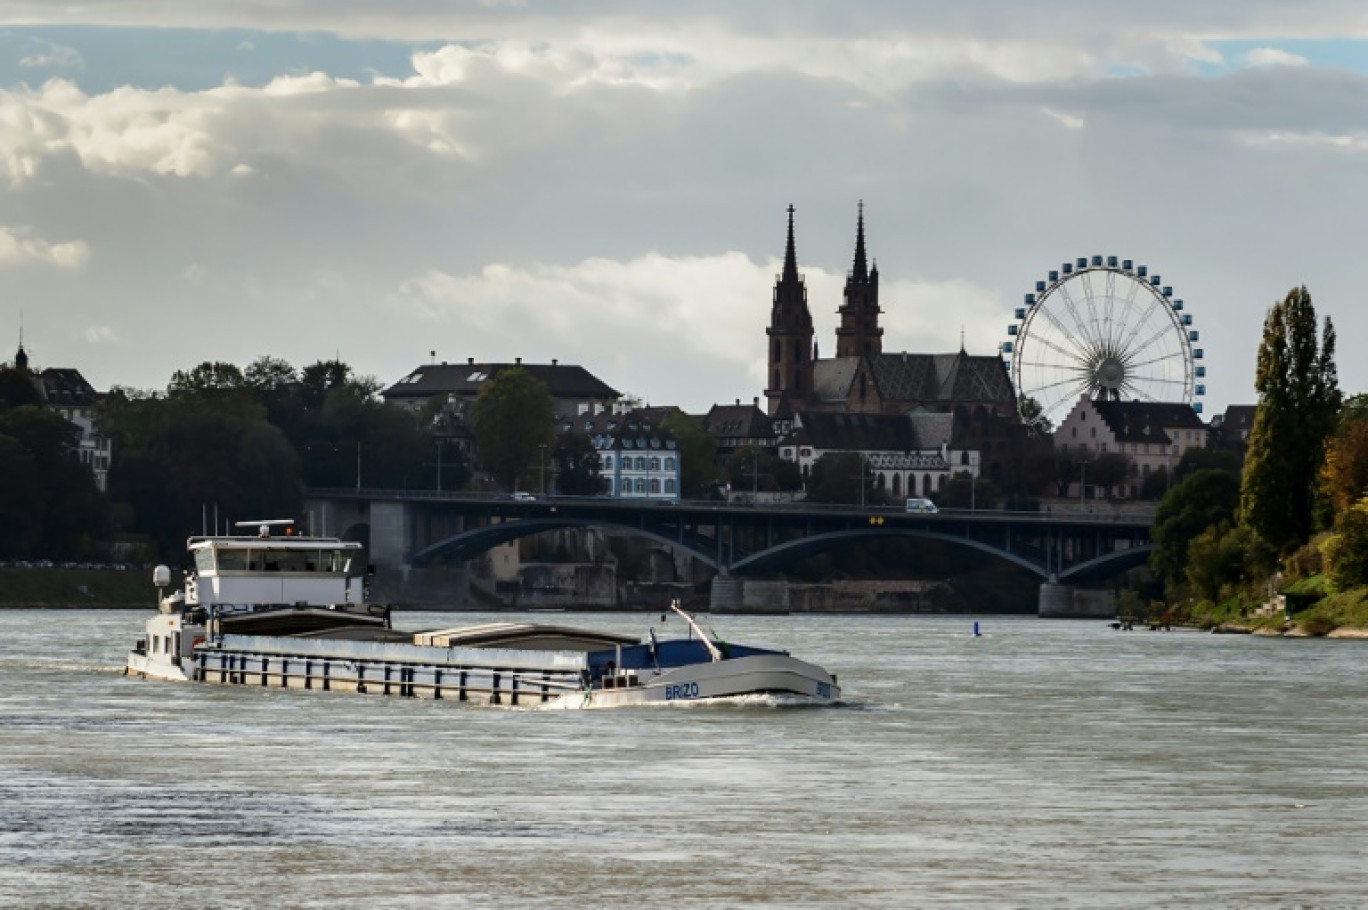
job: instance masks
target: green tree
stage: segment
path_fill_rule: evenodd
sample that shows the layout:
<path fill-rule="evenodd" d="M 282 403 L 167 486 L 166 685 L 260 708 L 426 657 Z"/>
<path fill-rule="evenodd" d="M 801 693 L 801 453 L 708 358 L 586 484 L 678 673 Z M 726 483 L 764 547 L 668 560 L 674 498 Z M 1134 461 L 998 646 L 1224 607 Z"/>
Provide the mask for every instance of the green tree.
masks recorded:
<path fill-rule="evenodd" d="M 1246 451 L 1240 497 L 1240 520 L 1280 553 L 1288 552 L 1309 538 L 1314 526 L 1315 496 L 1327 438 L 1333 428 L 1341 400 L 1334 358 L 1335 332 L 1327 316 L 1318 344 L 1315 313 L 1309 292 L 1303 287 L 1293 290 L 1268 312 L 1257 360 L 1256 384 L 1259 400 Z"/>
<path fill-rule="evenodd" d="M 561 435 L 556 446 L 553 462 L 556 474 L 554 480 L 555 490 L 560 494 L 587 496 L 601 494 L 604 490 L 604 480 L 600 473 L 600 460 L 591 439 L 582 432 L 571 431 Z M 551 485 L 549 481 L 545 489 L 550 490 Z"/>
<path fill-rule="evenodd" d="M 1335 590 L 1342 591 L 1358 586 L 1368 585 L 1368 498 L 1364 498 L 1340 515 L 1337 532 L 1325 539 L 1321 546 L 1327 578 Z"/>
<path fill-rule="evenodd" d="M 0 407 L 18 407 L 24 405 L 42 405 L 42 398 L 31 374 L 27 371 L 10 366 L 0 367 Z"/>
<path fill-rule="evenodd" d="M 958 509 L 998 509 L 1003 501 L 1003 492 L 992 480 L 982 477 L 974 478 L 970 472 L 962 471 L 953 475 L 945 482 L 936 495 L 936 502 L 939 507 Z"/>
<path fill-rule="evenodd" d="M 679 410 L 672 410 L 661 419 L 660 426 L 674 437 L 677 444 L 681 467 L 681 499 L 710 499 L 716 497 L 720 475 L 717 464 L 717 441 L 705 430 L 701 421 Z"/>
<path fill-rule="evenodd" d="M 241 370 L 231 363 L 205 361 L 189 371 L 175 371 L 168 386 L 168 394 L 173 396 L 181 394 L 197 394 L 240 391 L 247 389 L 247 382 Z"/>
<path fill-rule="evenodd" d="M 1223 524 L 1210 526 L 1190 542 L 1185 576 L 1188 584 L 1198 596 L 1214 602 L 1221 600 L 1227 591 L 1251 580 L 1258 570 L 1255 565 L 1260 561 L 1261 549 L 1259 541 L 1250 529 Z"/>
<path fill-rule="evenodd" d="M 75 425 L 41 405 L 28 404 L 0 410 L 0 534 L 0 554 L 13 558 L 41 557 L 60 558 L 90 555 L 94 542 L 107 529 L 108 511 L 89 471 L 74 456 L 80 433 Z"/>
<path fill-rule="evenodd" d="M 1157 509 L 1152 532 L 1154 547 L 1150 561 L 1152 569 L 1170 586 L 1175 586 L 1185 579 L 1189 548 L 1193 540 L 1210 528 L 1233 523 L 1240 496 L 1240 480 L 1234 472 L 1212 469 L 1202 469 L 1189 474 L 1175 484 L 1162 499 Z"/>
<path fill-rule="evenodd" d="M 519 365 L 502 370 L 483 385 L 475 402 L 474 428 L 481 464 L 502 489 L 513 490 L 536 462 L 542 446 L 553 447 L 555 442 L 553 401 L 546 385 Z"/>
<path fill-rule="evenodd" d="M 801 473 L 797 465 L 780 458 L 763 448 L 755 446 L 743 446 L 734 450 L 728 458 L 724 469 L 727 482 L 731 485 L 733 493 L 751 491 L 761 492 L 792 491 L 802 488 Z"/>
<path fill-rule="evenodd" d="M 863 456 L 857 452 L 826 453 L 815 461 L 810 470 L 807 483 L 807 499 L 811 502 L 856 504 L 862 501 L 866 504 L 876 504 L 881 501 L 874 486 L 872 473 L 864 464 Z M 863 479 L 863 496 L 860 490 Z"/>

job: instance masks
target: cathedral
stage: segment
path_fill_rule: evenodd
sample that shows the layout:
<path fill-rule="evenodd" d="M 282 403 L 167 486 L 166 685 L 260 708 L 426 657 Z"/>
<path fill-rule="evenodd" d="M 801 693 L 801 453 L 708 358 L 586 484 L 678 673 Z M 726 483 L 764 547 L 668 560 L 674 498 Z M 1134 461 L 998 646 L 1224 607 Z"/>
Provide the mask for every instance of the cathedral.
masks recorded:
<path fill-rule="evenodd" d="M 833 358 L 820 358 L 804 281 L 797 268 L 793 206 L 788 207 L 788 231 L 783 268 L 775 283 L 767 339 L 767 387 L 764 393 L 782 457 L 797 461 L 805 471 L 824 451 L 861 451 L 875 464 L 879 487 L 899 496 L 935 493 L 952 473 L 963 471 L 1002 482 L 1025 436 L 1007 366 L 998 355 L 972 356 L 962 346 L 957 353 L 884 352 L 878 269 L 867 256 L 862 202 L 857 217 L 854 259 L 845 284 Z"/>
<path fill-rule="evenodd" d="M 962 348 L 957 354 L 884 353 L 877 264 L 869 265 L 861 202 L 857 222 L 854 260 L 845 284 L 834 358 L 819 358 L 804 280 L 797 270 L 793 206 L 788 208 L 788 229 L 784 265 L 774 287 L 768 338 L 767 405 L 770 416 L 782 420 L 800 410 L 874 414 L 906 414 L 919 411 L 946 413 L 961 408 L 1002 417 L 1016 415 L 1016 402 L 1005 362 L 998 355 L 971 356 Z"/>

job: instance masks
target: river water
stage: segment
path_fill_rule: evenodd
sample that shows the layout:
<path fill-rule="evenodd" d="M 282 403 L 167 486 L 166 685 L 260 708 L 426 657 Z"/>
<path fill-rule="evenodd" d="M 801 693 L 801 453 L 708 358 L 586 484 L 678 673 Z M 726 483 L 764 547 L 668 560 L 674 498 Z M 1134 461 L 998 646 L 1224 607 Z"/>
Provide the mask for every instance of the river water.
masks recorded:
<path fill-rule="evenodd" d="M 708 621 L 724 638 L 785 647 L 840 674 L 848 704 L 827 710 L 760 703 L 547 713 L 382 697 L 151 683 L 120 676 L 123 653 L 145 618 L 131 611 L 0 611 L 0 905 L 31 908 L 627 907 L 1316 908 L 1368 906 L 1368 642 L 1112 630 L 1103 623 L 980 616 L 981 638 L 967 617 L 712 617 Z M 658 615 L 554 616 L 599 628 L 644 632 Z M 423 629 L 486 620 L 489 616 L 401 614 L 397 625 Z"/>

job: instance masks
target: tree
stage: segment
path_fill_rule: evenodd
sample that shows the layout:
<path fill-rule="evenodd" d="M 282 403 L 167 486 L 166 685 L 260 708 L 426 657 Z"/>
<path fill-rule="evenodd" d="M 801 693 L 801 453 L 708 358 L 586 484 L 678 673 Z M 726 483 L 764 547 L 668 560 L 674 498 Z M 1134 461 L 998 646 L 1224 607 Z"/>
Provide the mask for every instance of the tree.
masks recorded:
<path fill-rule="evenodd" d="M 780 458 L 762 447 L 754 446 L 744 446 L 736 448 L 728 458 L 724 469 L 726 478 L 734 492 L 755 490 L 767 492 L 796 490 L 802 487 L 801 473 L 796 464 Z"/>
<path fill-rule="evenodd" d="M 167 389 L 169 395 L 190 394 L 199 394 L 212 392 L 239 391 L 247 388 L 247 382 L 241 370 L 231 363 L 206 361 L 198 365 L 188 372 L 176 370 Z"/>
<path fill-rule="evenodd" d="M 1261 553 L 1260 543 L 1251 529 L 1223 524 L 1210 526 L 1191 541 L 1185 575 L 1187 582 L 1197 595 L 1213 602 L 1221 600 L 1227 590 L 1250 580 L 1258 569 Z"/>
<path fill-rule="evenodd" d="M 1327 577 L 1333 588 L 1338 591 L 1368 584 L 1368 498 L 1364 498 L 1352 507 L 1341 514 L 1336 533 L 1325 540 L 1321 547 Z"/>
<path fill-rule="evenodd" d="M 1090 484 L 1105 491 L 1109 497 L 1115 488 L 1124 484 L 1131 473 L 1131 460 L 1126 454 L 1106 452 L 1099 455 L 1089 463 L 1087 470 L 1087 478 Z"/>
<path fill-rule="evenodd" d="M 560 494 L 589 496 L 601 494 L 604 489 L 604 481 L 600 473 L 600 459 L 590 438 L 582 432 L 571 431 L 560 435 L 554 454 L 555 488 Z"/>
<path fill-rule="evenodd" d="M 1034 426 L 1039 433 L 1047 437 L 1054 432 L 1053 423 L 1046 417 L 1042 416 L 1043 409 L 1041 405 L 1033 396 L 1022 396 L 1019 403 L 1019 412 L 1023 421 Z"/>
<path fill-rule="evenodd" d="M 1203 469 L 1187 475 L 1170 489 L 1158 505 L 1152 531 L 1154 549 L 1150 561 L 1152 569 L 1168 584 L 1175 585 L 1184 580 L 1191 542 L 1208 529 L 1233 522 L 1239 502 L 1240 480 L 1234 472 L 1211 469 Z"/>
<path fill-rule="evenodd" d="M 1316 334 L 1316 316 L 1309 292 L 1304 286 L 1293 290 L 1268 312 L 1257 360 L 1256 384 L 1259 400 L 1247 446 L 1240 496 L 1240 520 L 1276 550 L 1285 553 L 1309 538 L 1314 526 L 1315 495 L 1327 437 L 1333 428 L 1341 400 L 1334 358 L 1335 332 L 1327 316 L 1318 345 Z"/>
<path fill-rule="evenodd" d="M 675 438 L 681 466 L 681 497 L 687 499 L 710 499 L 716 497 L 720 477 L 716 461 L 717 451 L 716 440 L 705 430 L 701 421 L 678 410 L 672 410 L 661 419 L 660 426 Z"/>
<path fill-rule="evenodd" d="M 535 462 L 542 446 L 553 447 L 555 442 L 553 402 L 547 386 L 522 367 L 514 366 L 502 370 L 483 385 L 475 402 L 474 429 L 481 463 L 502 489 L 513 490 Z"/>
<path fill-rule="evenodd" d="M 28 371 L 10 366 L 0 368 L 0 408 L 42 404 L 42 398 L 32 376 Z"/>
<path fill-rule="evenodd" d="M 1368 415 L 1360 415 L 1356 406 L 1353 410 L 1346 407 L 1347 419 L 1342 419 L 1338 429 L 1328 442 L 1320 479 L 1322 496 L 1335 512 L 1346 512 L 1368 493 Z"/>
<path fill-rule="evenodd" d="M 997 509 L 1001 504 L 1003 496 L 1001 489 L 988 478 L 974 478 L 968 471 L 961 471 L 949 478 L 940 489 L 936 497 L 936 502 L 941 508 L 982 509 Z"/>
<path fill-rule="evenodd" d="M 8 554 L 17 557 L 35 556 L 60 557 L 89 555 L 94 541 L 107 529 L 108 511 L 89 471 L 74 456 L 80 433 L 73 423 L 41 405 L 25 405 L 0 410 L 0 497 L 0 524 L 12 525 L 0 537 Z"/>
<path fill-rule="evenodd" d="M 812 466 L 807 480 L 807 500 L 814 502 L 854 504 L 862 501 L 867 504 L 874 504 L 880 501 L 873 484 L 873 474 L 864 465 L 863 456 L 857 452 L 824 453 Z M 863 478 L 863 495 L 860 489 Z"/>

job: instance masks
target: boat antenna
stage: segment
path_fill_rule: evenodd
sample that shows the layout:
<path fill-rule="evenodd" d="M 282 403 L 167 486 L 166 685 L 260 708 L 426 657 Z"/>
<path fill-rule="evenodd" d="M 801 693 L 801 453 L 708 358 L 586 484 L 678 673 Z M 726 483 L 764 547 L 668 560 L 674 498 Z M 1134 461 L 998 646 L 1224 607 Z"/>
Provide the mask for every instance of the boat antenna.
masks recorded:
<path fill-rule="evenodd" d="M 697 633 L 710 654 L 713 662 L 718 662 L 722 660 L 722 656 L 720 652 L 711 642 L 701 628 L 697 625 L 692 616 L 681 609 L 678 604 L 678 600 L 673 600 L 670 605 L 670 609 L 681 616 L 692 629 Z"/>

